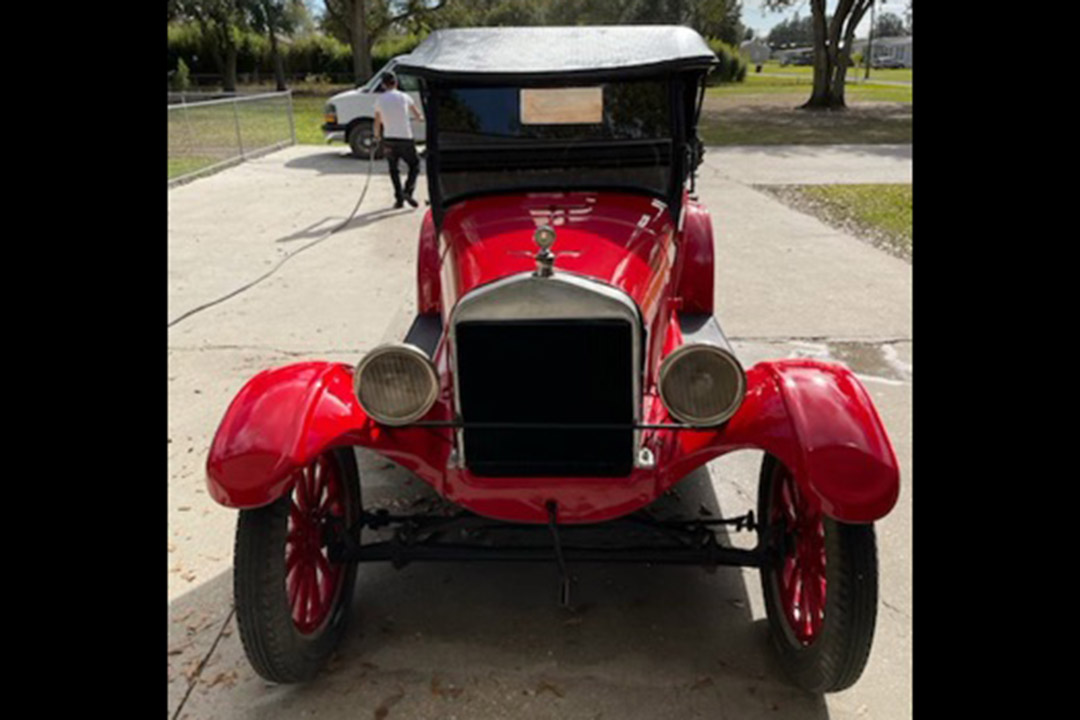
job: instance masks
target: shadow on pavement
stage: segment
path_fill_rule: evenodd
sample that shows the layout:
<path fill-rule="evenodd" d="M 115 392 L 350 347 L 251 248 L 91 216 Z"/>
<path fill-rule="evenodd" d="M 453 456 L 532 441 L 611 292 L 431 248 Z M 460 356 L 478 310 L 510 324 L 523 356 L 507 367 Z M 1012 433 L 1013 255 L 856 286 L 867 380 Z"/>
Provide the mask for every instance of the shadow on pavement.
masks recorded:
<path fill-rule="evenodd" d="M 553 564 L 416 564 L 397 572 L 388 566 L 361 566 L 351 626 L 337 654 L 317 680 L 302 686 L 271 686 L 257 677 L 246 662 L 232 618 L 178 717 L 294 718 L 304 714 L 322 717 L 401 718 L 457 717 L 464 718 L 658 718 L 662 717 L 827 718 L 824 700 L 789 686 L 772 655 L 765 622 L 753 620 L 742 571 L 724 567 L 711 574 L 698 568 L 571 564 L 576 581 L 573 612 L 557 607 L 557 571 Z M 230 612 L 231 580 L 227 572 L 177 600 L 170 607 L 170 653 L 185 643 L 183 651 L 170 656 L 170 715 L 181 701 L 188 684 L 182 671 L 204 658 Z M 678 494 L 657 502 L 676 502 L 683 517 L 698 516 L 702 505 L 717 514 L 720 510 L 707 471 L 702 467 L 677 486 Z M 404 502 L 414 503 L 425 494 L 414 481 Z M 366 495 L 371 504 L 388 495 L 384 490 Z"/>
<path fill-rule="evenodd" d="M 306 154 L 289 160 L 285 163 L 286 168 L 295 169 L 315 170 L 321 174 L 335 174 L 364 176 L 368 171 L 368 160 L 353 157 L 347 148 L 335 147 L 328 147 L 322 152 Z M 389 175 L 388 164 L 386 160 L 374 160 L 372 171 L 375 175 Z M 405 163 L 400 161 L 399 165 L 403 180 L 407 169 Z M 421 157 L 420 170 L 420 175 L 425 175 L 425 162 Z"/>
<path fill-rule="evenodd" d="M 423 212 L 427 208 L 421 203 L 421 207 L 413 208 L 408 206 L 401 208 L 387 207 L 356 215 L 342 230 L 355 229 L 367 226 L 389 217 L 412 212 Z M 313 239 L 321 236 L 344 221 L 346 217 L 336 216 L 328 216 L 300 230 L 275 240 L 274 243 L 287 243 L 305 239 Z"/>

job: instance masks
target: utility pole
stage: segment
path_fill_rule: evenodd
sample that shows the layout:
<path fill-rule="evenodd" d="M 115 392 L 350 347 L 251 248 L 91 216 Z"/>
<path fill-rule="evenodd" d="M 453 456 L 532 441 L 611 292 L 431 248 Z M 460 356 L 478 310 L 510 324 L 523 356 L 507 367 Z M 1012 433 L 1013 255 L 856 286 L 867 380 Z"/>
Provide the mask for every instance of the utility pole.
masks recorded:
<path fill-rule="evenodd" d="M 874 0 L 871 0 L 871 24 L 868 37 L 868 41 L 865 61 L 866 65 L 865 71 L 864 80 L 868 80 L 870 76 L 870 71 L 872 60 L 872 44 L 875 25 L 875 4 Z"/>

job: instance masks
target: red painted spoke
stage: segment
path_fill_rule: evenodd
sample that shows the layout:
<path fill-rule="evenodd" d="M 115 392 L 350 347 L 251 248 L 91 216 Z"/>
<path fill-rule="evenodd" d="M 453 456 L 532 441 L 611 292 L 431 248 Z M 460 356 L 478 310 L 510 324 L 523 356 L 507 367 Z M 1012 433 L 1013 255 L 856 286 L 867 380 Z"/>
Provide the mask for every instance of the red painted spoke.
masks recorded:
<path fill-rule="evenodd" d="M 770 517 L 787 536 L 785 544 L 791 551 L 777 571 L 777 581 L 784 615 L 798 640 L 804 644 L 811 644 L 821 631 L 826 600 L 826 592 L 824 528 L 819 510 L 801 490 L 792 475 L 781 467 L 774 476 L 773 505 L 770 509 Z"/>
<path fill-rule="evenodd" d="M 339 596 L 344 573 L 342 566 L 329 561 L 323 542 L 328 517 L 344 517 L 342 480 L 335 462 L 329 455 L 324 454 L 296 472 L 293 478 L 294 485 L 288 519 L 285 553 L 287 594 L 294 624 L 301 633 L 308 634 L 316 632 L 325 622 Z"/>
<path fill-rule="evenodd" d="M 313 508 L 318 508 L 322 506 L 324 489 L 326 477 L 323 467 L 321 457 L 315 464 L 311 466 L 311 504 Z"/>
<path fill-rule="evenodd" d="M 309 587 L 310 585 L 309 596 L 308 610 L 305 620 L 311 624 L 313 619 L 318 616 L 320 604 L 317 571 L 314 561 L 307 564 L 308 569 Z"/>
<path fill-rule="evenodd" d="M 295 474 L 294 479 L 293 502 L 296 507 L 301 514 L 307 511 L 309 507 L 306 500 L 304 471 L 300 471 Z"/>
<path fill-rule="evenodd" d="M 289 545 L 286 550 L 286 572 L 289 573 L 294 569 L 300 560 L 301 553 L 295 546 Z"/>
<path fill-rule="evenodd" d="M 329 575 L 332 573 L 333 569 L 330 564 L 328 558 L 323 554 L 323 550 L 322 549 L 314 554 L 314 559 L 317 566 L 324 575 Z"/>

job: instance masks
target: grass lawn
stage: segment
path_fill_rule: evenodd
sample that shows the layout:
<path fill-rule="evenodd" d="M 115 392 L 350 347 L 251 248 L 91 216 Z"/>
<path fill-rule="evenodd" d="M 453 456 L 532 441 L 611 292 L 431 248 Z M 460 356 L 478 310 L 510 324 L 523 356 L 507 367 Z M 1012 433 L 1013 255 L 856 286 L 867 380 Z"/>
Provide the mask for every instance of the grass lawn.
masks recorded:
<path fill-rule="evenodd" d="M 901 82 L 913 82 L 913 70 L 909 68 L 882 68 L 878 69 L 870 68 L 870 82 L 877 80 L 883 80 Z M 793 65 L 783 66 L 777 61 L 769 61 L 764 63 L 762 73 L 781 73 L 786 74 L 812 76 L 813 66 L 797 66 Z M 866 72 L 864 64 L 856 68 L 850 68 L 848 74 L 848 80 L 862 81 Z M 752 75 L 753 65 L 750 69 Z"/>
<path fill-rule="evenodd" d="M 170 106 L 167 117 L 168 175 L 170 179 L 189 172 L 238 156 L 242 147 L 245 151 L 255 151 L 291 139 L 291 134 L 285 98 L 269 98 L 236 103 L 216 103 L 208 105 Z"/>
<path fill-rule="evenodd" d="M 182 157 L 168 158 L 168 180 L 172 179 L 214 164 L 219 161 L 215 157 L 197 156 L 186 156 Z"/>
<path fill-rule="evenodd" d="M 700 134 L 707 145 L 726 145 L 910 143 L 912 139 L 912 87 L 863 84 L 846 86 L 847 111 L 805 111 L 796 108 L 808 99 L 812 88 L 811 75 L 778 78 L 749 74 L 744 82 L 708 88 L 700 122 Z"/>
<path fill-rule="evenodd" d="M 298 144 L 325 144 L 325 133 L 320 129 L 324 122 L 323 113 L 326 104 L 333 93 L 323 95 L 312 95 L 298 96 L 293 98 L 294 119 L 296 131 L 296 139 Z"/>
<path fill-rule="evenodd" d="M 866 239 L 888 251 L 906 259 L 912 259 L 912 219 L 913 193 L 911 184 L 856 184 L 842 185 L 765 186 L 761 188 L 773 194 L 786 203 L 817 216 L 826 222 Z"/>

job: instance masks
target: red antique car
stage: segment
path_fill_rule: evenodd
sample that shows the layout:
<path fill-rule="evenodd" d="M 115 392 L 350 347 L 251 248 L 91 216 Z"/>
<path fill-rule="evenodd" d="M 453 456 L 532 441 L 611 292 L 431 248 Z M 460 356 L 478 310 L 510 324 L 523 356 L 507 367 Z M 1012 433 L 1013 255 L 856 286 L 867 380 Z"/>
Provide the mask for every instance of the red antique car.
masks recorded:
<path fill-rule="evenodd" d="M 699 35 L 679 26 L 465 29 L 434 32 L 396 68 L 419 78 L 428 126 L 427 177 L 431 204 L 418 233 L 417 316 L 404 341 L 377 347 L 352 366 L 327 362 L 305 362 L 262 372 L 250 380 L 231 403 L 213 441 L 208 462 L 208 485 L 215 501 L 240 510 L 235 551 L 235 602 L 241 637 L 251 664 L 266 679 L 289 683 L 312 678 L 340 638 L 348 617 L 358 561 L 549 561 L 559 568 L 563 603 L 571 600 L 567 562 L 626 562 L 759 567 L 769 622 L 781 662 L 800 686 L 816 692 L 840 690 L 858 680 L 868 658 L 876 618 L 877 574 L 874 522 L 890 511 L 899 496 L 898 463 L 881 421 L 863 385 L 844 366 L 809 360 L 771 360 L 743 370 L 714 315 L 714 245 L 710 215 L 694 197 L 694 173 L 704 150 L 695 132 L 707 75 L 718 60 Z M 765 450 L 757 509 L 738 517 L 656 521 L 648 506 L 692 471 L 724 453 L 747 448 Z M 403 516 L 367 510 L 362 503 L 354 446 L 367 449 L 411 470 L 457 511 Z M 650 542 L 584 544 L 575 540 L 583 527 L 616 533 L 628 524 L 650 536 Z M 716 527 L 731 526 L 758 534 L 756 548 L 740 549 L 719 542 Z M 506 528 L 533 533 L 539 542 L 492 542 Z"/>

